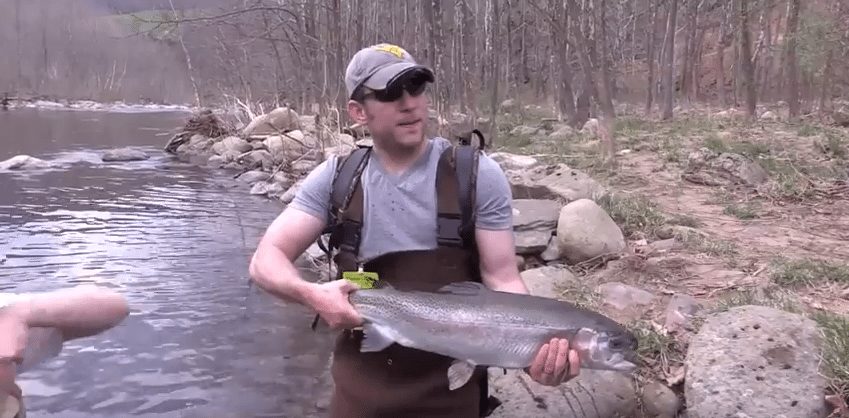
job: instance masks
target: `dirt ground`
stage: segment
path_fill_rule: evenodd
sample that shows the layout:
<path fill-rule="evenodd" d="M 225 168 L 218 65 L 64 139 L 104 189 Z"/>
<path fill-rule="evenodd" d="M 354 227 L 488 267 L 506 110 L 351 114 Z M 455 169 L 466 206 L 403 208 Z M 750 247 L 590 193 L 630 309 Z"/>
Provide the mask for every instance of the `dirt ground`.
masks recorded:
<path fill-rule="evenodd" d="M 549 162 L 562 162 L 585 171 L 607 187 L 617 198 L 602 204 L 623 230 L 629 243 L 629 253 L 617 260 L 567 267 L 581 277 L 581 289 L 564 289 L 563 298 L 593 306 L 618 319 L 635 324 L 640 335 L 642 353 L 649 364 L 654 364 L 652 379 L 662 380 L 681 393 L 687 340 L 698 328 L 698 317 L 693 320 L 691 332 L 672 332 L 664 327 L 667 305 L 674 294 L 692 295 L 708 312 L 746 303 L 764 304 L 812 315 L 828 327 L 826 364 L 840 369 L 828 370 L 832 392 L 840 393 L 844 401 L 849 395 L 849 370 L 847 366 L 849 343 L 849 147 L 849 129 L 830 126 L 811 119 L 793 123 L 771 120 L 747 121 L 735 112 L 721 112 L 717 108 L 679 113 L 669 122 L 634 114 L 618 115 L 616 127 L 617 154 L 615 167 L 601 165 L 598 141 L 592 133 L 577 132 L 566 139 L 539 135 L 518 138 L 503 134 L 496 150 L 535 156 Z M 755 186 L 734 184 L 714 185 L 699 184 L 687 179 L 688 155 L 699 148 L 742 155 L 758 163 L 769 174 L 766 182 Z M 594 284 L 618 280 L 656 295 L 651 305 L 626 314 L 608 309 L 594 290 Z M 654 246 L 664 238 L 675 238 L 674 245 Z M 541 126 L 539 121 L 524 119 L 522 125 Z"/>

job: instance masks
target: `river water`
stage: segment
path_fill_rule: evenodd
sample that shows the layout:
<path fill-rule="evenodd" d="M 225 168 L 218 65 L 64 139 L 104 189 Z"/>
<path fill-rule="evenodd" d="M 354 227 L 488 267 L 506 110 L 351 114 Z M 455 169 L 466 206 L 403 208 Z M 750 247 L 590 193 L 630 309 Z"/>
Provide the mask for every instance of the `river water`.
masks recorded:
<path fill-rule="evenodd" d="M 280 203 L 249 195 L 229 174 L 186 164 L 161 151 L 171 132 L 181 126 L 189 114 L 177 112 L 124 113 L 93 111 L 19 109 L 0 112 L 0 161 L 22 153 L 57 163 L 58 167 L 34 171 L 0 172 L 0 292 L 26 292 L 50 290 L 87 282 L 112 287 L 128 297 L 132 313 L 121 325 L 97 336 L 69 342 L 59 356 L 18 377 L 30 417 L 313 417 L 326 392 L 323 377 L 330 349 L 330 336 L 326 331 L 312 332 L 309 327 L 312 317 L 303 307 L 284 304 L 248 284 L 248 261 L 264 229 L 282 209 Z M 152 157 L 146 161 L 103 163 L 99 158 L 106 149 L 129 146 L 145 151 Z"/>

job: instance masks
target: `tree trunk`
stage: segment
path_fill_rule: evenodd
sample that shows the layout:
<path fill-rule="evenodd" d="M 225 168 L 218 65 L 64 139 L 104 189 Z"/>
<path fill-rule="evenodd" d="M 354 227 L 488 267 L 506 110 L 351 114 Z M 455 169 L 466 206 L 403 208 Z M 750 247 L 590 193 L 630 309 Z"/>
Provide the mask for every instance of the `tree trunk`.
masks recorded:
<path fill-rule="evenodd" d="M 754 67 L 752 61 L 752 57 L 749 24 L 749 13 L 748 0 L 736 0 L 738 8 L 738 17 L 739 23 L 738 28 L 739 38 L 739 47 L 740 55 L 739 59 L 740 67 L 740 73 L 742 77 L 742 87 L 744 90 L 746 102 L 746 110 L 747 114 L 750 119 L 756 119 L 756 88 L 754 80 Z"/>
<path fill-rule="evenodd" d="M 677 8 L 678 0 L 670 0 L 670 6 L 666 28 L 666 39 L 664 47 L 663 82 L 663 94 L 664 92 L 663 105 L 662 120 L 670 120 L 673 116 L 675 89 L 673 73 L 674 73 L 674 45 L 676 22 Z"/>
<path fill-rule="evenodd" d="M 567 41 L 568 28 L 570 23 L 568 10 L 564 6 L 562 1 L 557 0 L 553 0 L 552 8 L 553 16 L 550 20 L 550 31 L 553 37 L 557 57 L 559 77 L 558 90 L 558 107 L 561 119 L 568 118 L 570 126 L 578 128 L 578 124 L 582 123 L 576 112 L 574 98 L 574 93 L 571 85 L 573 76 L 568 59 L 569 53 L 569 47 Z"/>
<path fill-rule="evenodd" d="M 490 139 L 491 143 L 495 143 L 497 136 L 497 115 L 499 103 L 498 87 L 499 83 L 500 65 L 501 60 L 497 56 L 497 51 L 500 51 L 498 39 L 498 31 L 500 16 L 500 8 L 499 6 L 500 0 L 492 0 L 492 10 L 490 16 L 490 26 L 491 44 L 492 50 L 490 54 L 490 63 L 492 70 L 491 78 L 492 85 L 490 107 L 490 120 L 491 128 Z"/>
<path fill-rule="evenodd" d="M 785 60 L 787 83 L 787 94 L 786 98 L 789 109 L 789 116 L 791 120 L 797 118 L 800 114 L 798 70 L 796 57 L 797 31 L 801 2 L 800 0 L 789 0 L 788 6 L 787 25 L 785 39 Z M 825 74 L 823 78 L 828 78 Z"/>
<path fill-rule="evenodd" d="M 659 0 L 648 0 L 649 6 L 651 10 L 651 27 L 646 31 L 647 55 L 646 53 L 647 69 L 647 76 L 646 99 L 645 107 L 644 111 L 647 116 L 651 114 L 654 96 L 655 84 L 655 70 L 656 56 L 655 47 L 657 35 L 656 35 L 659 21 L 658 16 Z"/>

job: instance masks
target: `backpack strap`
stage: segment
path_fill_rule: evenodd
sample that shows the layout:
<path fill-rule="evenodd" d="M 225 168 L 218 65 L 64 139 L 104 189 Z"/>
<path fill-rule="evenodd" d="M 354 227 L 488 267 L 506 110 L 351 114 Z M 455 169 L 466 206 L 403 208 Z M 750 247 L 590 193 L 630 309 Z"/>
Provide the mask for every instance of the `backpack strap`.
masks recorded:
<path fill-rule="evenodd" d="M 468 145 L 456 145 L 445 149 L 439 159 L 436 182 L 437 194 L 437 243 L 442 246 L 458 246 L 468 248 L 474 248 L 474 226 L 476 217 L 475 206 L 475 197 L 479 151 L 476 147 Z"/>

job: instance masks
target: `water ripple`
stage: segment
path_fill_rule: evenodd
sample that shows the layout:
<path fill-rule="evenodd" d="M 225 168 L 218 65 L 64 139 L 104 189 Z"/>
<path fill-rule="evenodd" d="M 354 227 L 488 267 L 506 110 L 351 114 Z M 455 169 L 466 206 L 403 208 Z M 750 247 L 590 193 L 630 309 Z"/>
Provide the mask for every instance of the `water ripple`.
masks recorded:
<path fill-rule="evenodd" d="M 73 143 L 60 149 L 25 149 L 29 154 L 57 163 L 53 169 L 0 175 L 0 291 L 42 291 L 86 282 L 116 288 L 129 298 L 132 313 L 121 325 L 101 335 L 68 343 L 60 356 L 20 377 L 31 416 L 49 417 L 106 417 L 125 416 L 178 417 L 314 416 L 316 397 L 325 394 L 318 377 L 325 369 L 331 335 L 310 331 L 311 314 L 301 307 L 284 304 L 247 285 L 247 263 L 264 229 L 281 209 L 279 204 L 251 196 L 228 176 L 218 175 L 175 161 L 161 152 L 160 138 L 151 136 L 153 132 L 134 130 L 133 126 L 156 126 L 157 115 L 121 115 L 116 123 L 122 127 L 103 127 L 110 116 L 101 113 L 98 123 L 87 122 L 74 125 L 71 116 L 42 116 L 73 125 Z M 88 143 L 86 138 L 99 136 L 99 129 L 132 133 L 115 145 L 131 145 L 151 154 L 149 160 L 124 163 L 102 163 L 99 156 L 110 146 Z"/>

